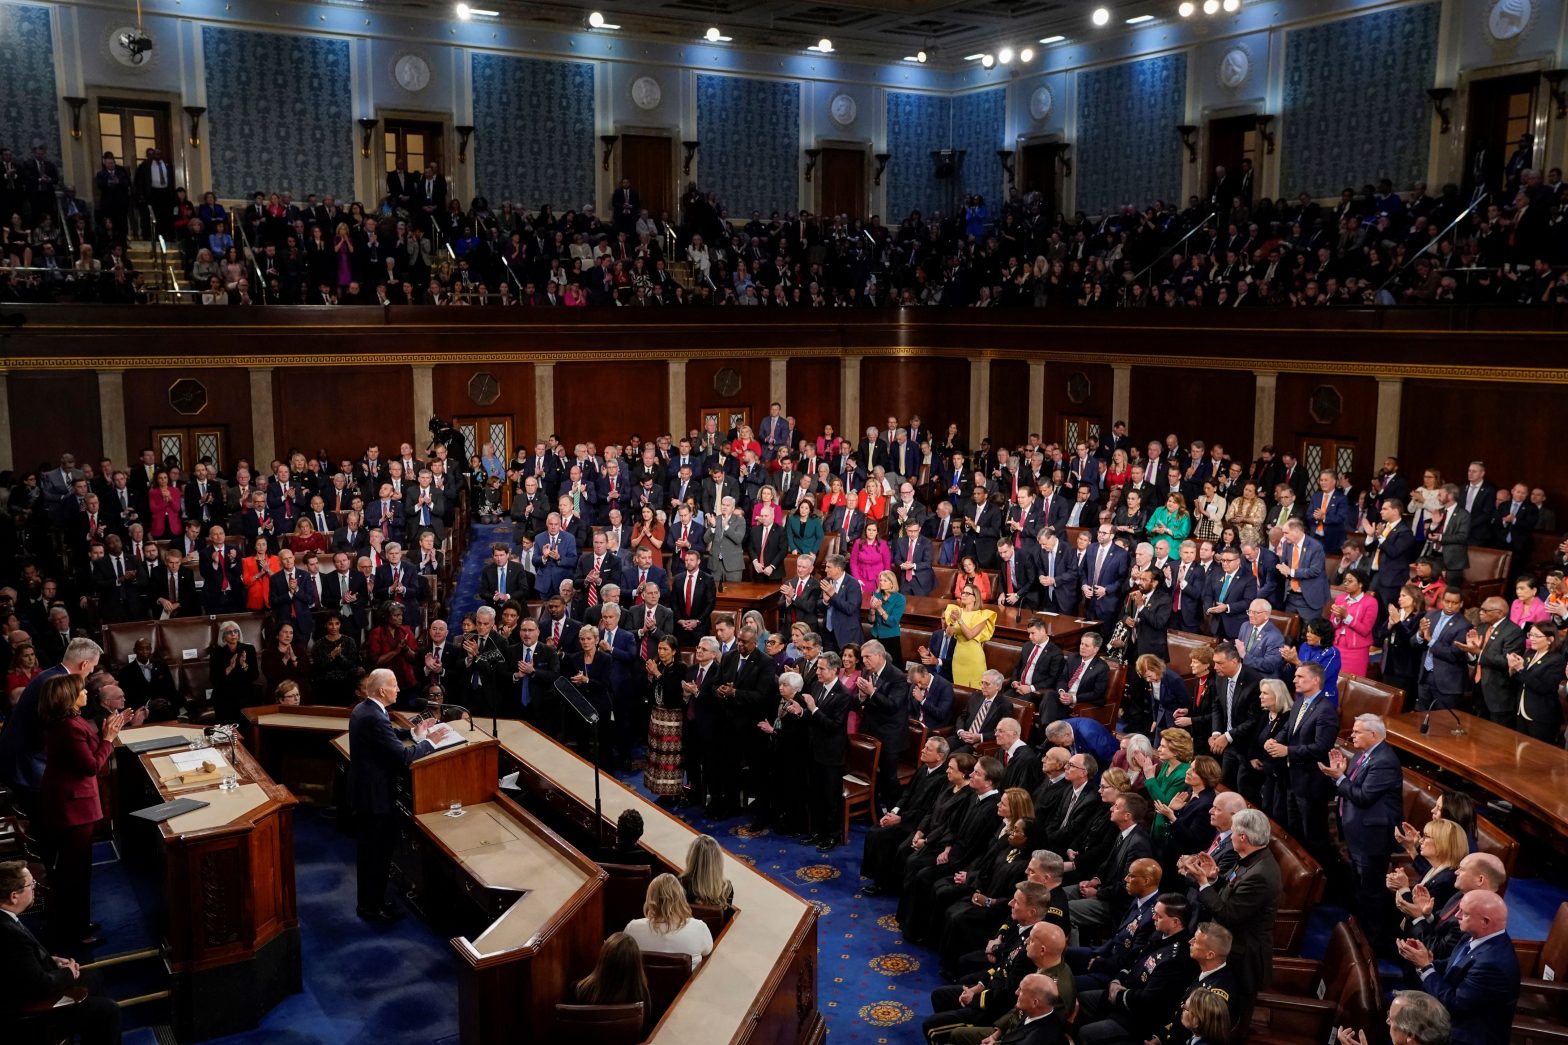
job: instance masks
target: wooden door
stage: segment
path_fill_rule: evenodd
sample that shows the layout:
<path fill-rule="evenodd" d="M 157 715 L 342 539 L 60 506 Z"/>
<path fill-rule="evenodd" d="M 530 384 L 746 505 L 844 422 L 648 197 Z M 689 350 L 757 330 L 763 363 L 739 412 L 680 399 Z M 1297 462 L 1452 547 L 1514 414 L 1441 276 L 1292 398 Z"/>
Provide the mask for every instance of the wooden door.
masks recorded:
<path fill-rule="evenodd" d="M 226 426 L 213 426 L 209 425 L 186 428 L 162 428 L 151 430 L 150 444 L 154 449 L 160 466 L 171 462 L 178 465 L 188 476 L 194 464 L 206 460 L 212 468 L 222 471 L 226 469 Z"/>
<path fill-rule="evenodd" d="M 395 170 L 397 161 L 401 159 L 406 163 L 405 170 L 416 175 L 422 174 L 427 164 L 434 162 L 438 173 L 444 173 L 444 129 L 441 123 L 388 118 L 384 124 L 385 171 Z"/>
<path fill-rule="evenodd" d="M 842 214 L 854 219 L 865 217 L 867 209 L 866 173 L 867 155 L 864 150 L 843 148 L 824 148 L 819 160 L 818 177 L 820 181 L 820 214 L 826 218 Z"/>
<path fill-rule="evenodd" d="M 663 136 L 626 134 L 620 138 L 621 179 L 627 179 L 640 198 L 641 205 L 656 220 L 663 212 L 672 212 L 674 170 L 673 166 L 672 139 Z"/>
<path fill-rule="evenodd" d="M 1042 143 L 1023 146 L 1019 160 L 1022 165 L 1020 184 L 1023 193 L 1037 193 L 1041 201 L 1042 213 L 1047 219 L 1053 218 L 1058 210 L 1056 173 L 1057 167 L 1056 157 L 1059 146 Z"/>
<path fill-rule="evenodd" d="M 101 152 L 113 152 L 121 165 L 133 171 L 144 160 L 147 148 L 157 148 L 170 166 L 171 173 L 175 171 L 170 148 L 169 108 L 166 104 L 105 98 L 100 100 L 98 118 Z"/>
<path fill-rule="evenodd" d="M 1302 437 L 1299 461 L 1309 479 L 1309 490 L 1316 489 L 1317 477 L 1321 470 L 1328 469 L 1338 473 L 1349 473 L 1354 471 L 1357 458 L 1357 445 L 1355 439 L 1328 437 Z"/>
<path fill-rule="evenodd" d="M 1464 131 L 1466 136 L 1466 194 L 1473 192 L 1476 185 L 1483 183 L 1492 191 L 1500 191 L 1503 185 L 1505 164 L 1518 146 L 1522 135 L 1532 132 L 1539 80 L 1536 73 L 1473 81 L 1469 87 L 1467 114 Z"/>
<path fill-rule="evenodd" d="M 1212 183 L 1214 169 L 1218 166 L 1225 166 L 1228 175 L 1235 177 L 1239 175 L 1243 158 L 1251 161 L 1255 172 L 1258 166 L 1256 152 L 1257 141 L 1256 116 L 1249 114 L 1210 120 L 1207 129 L 1208 159 L 1200 184 L 1208 188 Z M 1223 210 L 1228 212 L 1232 201 L 1221 201 Z"/>
<path fill-rule="evenodd" d="M 1063 415 L 1062 445 L 1064 454 L 1071 457 L 1078 442 L 1086 442 L 1089 437 L 1100 438 L 1101 424 L 1099 419 L 1078 415 Z"/>

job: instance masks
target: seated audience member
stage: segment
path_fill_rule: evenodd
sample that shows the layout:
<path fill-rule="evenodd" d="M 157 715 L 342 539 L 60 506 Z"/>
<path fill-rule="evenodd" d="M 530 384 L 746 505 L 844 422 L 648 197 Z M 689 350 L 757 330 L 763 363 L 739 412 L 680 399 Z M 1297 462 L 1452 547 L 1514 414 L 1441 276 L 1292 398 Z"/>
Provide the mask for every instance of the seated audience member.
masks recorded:
<path fill-rule="evenodd" d="M 687 901 L 727 908 L 733 905 L 734 891 L 733 884 L 724 876 L 723 853 L 713 836 L 703 834 L 694 839 L 688 850 L 685 872 L 679 877 Z"/>
<path fill-rule="evenodd" d="M 0 1013 L 15 1033 L 22 1033 L 18 1012 L 25 1006 L 49 1005 L 72 988 L 87 986 L 81 966 L 73 959 L 51 955 L 19 918 L 34 902 L 37 883 L 26 861 L 14 860 L 0 864 L 0 932 Z M 81 1000 L 47 1010 L 47 1015 L 30 1020 L 35 1026 L 42 1022 L 64 1035 L 80 1035 L 81 1045 L 113 1045 L 121 1040 L 121 1008 L 113 1000 L 91 992 Z"/>
<path fill-rule="evenodd" d="M 694 966 L 713 950 L 712 935 L 707 925 L 693 916 L 680 882 L 673 874 L 664 873 L 650 881 L 644 906 L 644 917 L 630 921 L 624 931 L 644 950 L 692 955 Z"/>
<path fill-rule="evenodd" d="M 645 1018 L 650 1015 L 651 996 L 641 959 L 642 951 L 635 940 L 625 932 L 615 932 L 605 940 L 594 968 L 590 973 L 570 986 L 568 1002 L 580 1005 L 615 1005 L 641 1002 L 644 1006 Z"/>
<path fill-rule="evenodd" d="M 603 864 L 644 865 L 652 866 L 655 862 L 651 853 L 639 844 L 645 827 L 642 815 L 638 810 L 627 808 L 618 816 L 616 824 L 616 836 L 612 845 L 600 848 L 596 856 L 596 862 Z"/>

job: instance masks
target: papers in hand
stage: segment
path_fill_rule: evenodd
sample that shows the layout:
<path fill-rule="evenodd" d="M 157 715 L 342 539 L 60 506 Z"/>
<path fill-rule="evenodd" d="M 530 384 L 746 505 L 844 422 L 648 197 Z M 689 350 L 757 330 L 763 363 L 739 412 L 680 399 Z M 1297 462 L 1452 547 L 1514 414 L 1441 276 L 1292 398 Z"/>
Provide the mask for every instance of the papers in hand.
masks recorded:
<path fill-rule="evenodd" d="M 435 724 L 425 734 L 424 739 L 430 742 L 436 751 L 456 746 L 467 742 L 466 738 L 448 724 Z"/>

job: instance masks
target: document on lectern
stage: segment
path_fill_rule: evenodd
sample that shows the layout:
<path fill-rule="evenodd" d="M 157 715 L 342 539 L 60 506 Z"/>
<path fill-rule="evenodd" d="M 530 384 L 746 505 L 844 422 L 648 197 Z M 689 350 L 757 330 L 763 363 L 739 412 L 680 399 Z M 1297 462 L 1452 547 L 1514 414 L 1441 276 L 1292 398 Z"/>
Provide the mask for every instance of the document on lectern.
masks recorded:
<path fill-rule="evenodd" d="M 443 723 L 432 726 L 426 733 L 424 739 L 430 742 L 436 751 L 439 751 L 462 744 L 467 743 L 467 738 L 448 724 Z"/>

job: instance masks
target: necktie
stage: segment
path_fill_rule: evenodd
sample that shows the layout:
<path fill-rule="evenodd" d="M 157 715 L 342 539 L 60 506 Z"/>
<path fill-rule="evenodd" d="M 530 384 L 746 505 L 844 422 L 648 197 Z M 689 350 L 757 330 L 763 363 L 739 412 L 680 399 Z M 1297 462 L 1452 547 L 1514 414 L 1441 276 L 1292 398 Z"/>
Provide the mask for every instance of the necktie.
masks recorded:
<path fill-rule="evenodd" d="M 115 556 L 112 560 L 115 577 L 117 581 L 123 576 L 123 565 L 121 557 Z"/>
<path fill-rule="evenodd" d="M 530 675 L 524 674 L 521 681 L 519 696 L 521 706 L 526 709 L 530 704 Z M 524 664 L 533 664 L 533 654 L 532 647 L 525 647 L 523 657 Z"/>
<path fill-rule="evenodd" d="M 1022 679 L 1027 683 L 1032 677 L 1034 669 L 1043 648 L 1042 646 L 1037 645 L 1032 647 L 1030 654 L 1026 662 L 1024 670 L 1022 674 Z"/>
<path fill-rule="evenodd" d="M 1069 801 L 1066 805 L 1060 826 L 1065 828 L 1083 789 L 1073 791 L 1070 797 Z"/>
<path fill-rule="evenodd" d="M 694 571 L 693 573 L 688 574 L 685 592 L 686 611 L 689 619 L 692 613 L 696 575 Z"/>
<path fill-rule="evenodd" d="M 1299 729 L 1300 724 L 1308 711 L 1312 702 L 1311 700 L 1303 700 L 1300 704 L 1296 717 L 1291 727 L 1291 736 L 1294 737 Z"/>
<path fill-rule="evenodd" d="M 1101 545 L 1099 549 L 1099 553 L 1096 556 L 1096 563 L 1093 576 L 1093 586 L 1098 587 L 1101 574 L 1105 559 L 1109 557 L 1109 553 L 1106 546 Z"/>
<path fill-rule="evenodd" d="M 1299 565 L 1301 544 L 1295 542 L 1292 546 L 1291 568 L 1293 573 Z M 1290 583 L 1290 590 L 1294 593 L 1298 593 L 1302 590 L 1300 582 L 1296 577 L 1292 576 Z"/>
<path fill-rule="evenodd" d="M 1016 589 L 1016 559 L 1008 558 L 1007 583 L 1007 593 L 1012 594 Z"/>
<path fill-rule="evenodd" d="M 1364 764 L 1368 756 L 1368 752 L 1363 752 L 1356 758 L 1347 771 L 1346 778 L 1353 780 Z M 1337 805 L 1339 814 L 1342 819 L 1345 815 L 1347 806 L 1347 799 L 1339 798 Z"/>
<path fill-rule="evenodd" d="M 1179 611 L 1180 607 L 1181 593 L 1185 580 L 1187 565 L 1183 563 L 1178 572 L 1178 578 L 1173 592 L 1172 607 L 1173 610 Z"/>
<path fill-rule="evenodd" d="M 987 716 L 989 710 L 993 703 L 993 699 L 988 697 L 984 699 L 980 708 L 973 720 L 970 728 L 972 732 L 979 732 L 981 726 L 984 722 Z"/>
<path fill-rule="evenodd" d="M 176 572 L 170 571 L 169 582 L 169 600 L 177 605 L 179 600 L 178 591 L 178 577 Z"/>
<path fill-rule="evenodd" d="M 1078 686 L 1086 670 L 1089 661 L 1081 659 L 1079 664 L 1071 677 L 1067 688 L 1069 692 L 1075 694 Z"/>

